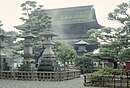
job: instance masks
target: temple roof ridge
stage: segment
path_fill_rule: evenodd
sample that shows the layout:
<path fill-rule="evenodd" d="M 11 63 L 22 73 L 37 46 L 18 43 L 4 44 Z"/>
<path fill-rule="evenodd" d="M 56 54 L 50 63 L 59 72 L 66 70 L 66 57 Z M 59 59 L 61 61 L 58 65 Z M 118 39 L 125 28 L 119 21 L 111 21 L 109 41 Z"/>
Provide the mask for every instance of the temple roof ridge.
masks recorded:
<path fill-rule="evenodd" d="M 58 9 L 60 10 L 67 9 L 71 10 L 69 9 L 81 8 L 85 7 L 83 8 L 89 7 L 93 7 L 95 5 L 82 5 L 78 6 L 71 6 L 65 7 L 57 8 L 45 9 L 45 11 L 55 10 L 59 10 Z"/>

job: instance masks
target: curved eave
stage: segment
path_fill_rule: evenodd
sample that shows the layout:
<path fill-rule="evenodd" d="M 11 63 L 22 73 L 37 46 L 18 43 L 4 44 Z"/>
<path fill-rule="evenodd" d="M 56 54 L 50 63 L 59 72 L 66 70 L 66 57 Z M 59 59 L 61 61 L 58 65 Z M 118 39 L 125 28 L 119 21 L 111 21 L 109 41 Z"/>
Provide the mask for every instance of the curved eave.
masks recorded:
<path fill-rule="evenodd" d="M 36 38 L 36 36 L 32 35 L 22 35 L 18 37 L 22 38 Z"/>

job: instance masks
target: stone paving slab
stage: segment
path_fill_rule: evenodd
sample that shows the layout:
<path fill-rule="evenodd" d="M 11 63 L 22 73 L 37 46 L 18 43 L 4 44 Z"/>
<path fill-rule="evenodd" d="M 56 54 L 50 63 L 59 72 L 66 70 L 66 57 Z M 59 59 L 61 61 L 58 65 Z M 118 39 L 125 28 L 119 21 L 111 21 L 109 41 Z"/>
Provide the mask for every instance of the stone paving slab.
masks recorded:
<path fill-rule="evenodd" d="M 78 78 L 70 80 L 55 82 L 50 82 L 36 81 L 26 81 L 12 80 L 6 80 L 0 79 L 0 88 L 100 88 L 98 87 L 85 87 L 83 84 L 83 76 L 79 77 L 81 78 Z"/>

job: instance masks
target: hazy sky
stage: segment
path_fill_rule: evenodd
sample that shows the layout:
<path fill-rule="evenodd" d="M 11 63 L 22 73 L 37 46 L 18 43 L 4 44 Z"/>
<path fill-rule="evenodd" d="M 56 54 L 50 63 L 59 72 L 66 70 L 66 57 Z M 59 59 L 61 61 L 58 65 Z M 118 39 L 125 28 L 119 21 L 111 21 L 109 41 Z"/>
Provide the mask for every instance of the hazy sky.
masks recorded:
<path fill-rule="evenodd" d="M 94 5 L 94 7 L 95 9 L 98 22 L 100 24 L 104 26 L 118 27 L 116 26 L 120 24 L 115 23 L 117 22 L 109 21 L 107 18 L 108 13 L 112 11 L 117 5 L 123 2 L 127 2 L 130 0 L 31 0 L 34 1 L 38 2 L 38 4 L 44 5 L 44 7 L 48 9 L 57 8 L 69 7 L 80 6 L 90 5 Z M 21 18 L 21 6 L 20 8 L 21 3 L 25 2 L 27 0 L 0 0 L 0 21 L 1 19 L 4 26 L 2 28 L 7 31 L 14 30 L 16 29 L 12 26 L 14 26 L 22 24 L 22 23 L 19 19 L 20 16 Z"/>

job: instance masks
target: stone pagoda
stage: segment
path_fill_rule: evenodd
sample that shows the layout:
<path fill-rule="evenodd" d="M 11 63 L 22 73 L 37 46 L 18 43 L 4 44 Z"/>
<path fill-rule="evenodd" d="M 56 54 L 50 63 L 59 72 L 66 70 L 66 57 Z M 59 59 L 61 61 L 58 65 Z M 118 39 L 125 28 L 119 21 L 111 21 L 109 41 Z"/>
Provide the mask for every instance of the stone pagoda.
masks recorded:
<path fill-rule="evenodd" d="M 23 52 L 22 57 L 24 57 L 23 61 L 21 62 L 24 63 L 20 66 L 19 70 L 27 71 L 34 70 L 35 70 L 35 66 L 36 68 L 35 64 L 35 60 L 33 58 L 34 54 L 33 56 L 33 49 L 32 48 L 33 44 L 32 39 L 36 37 L 36 36 L 33 35 L 30 31 L 26 31 L 23 35 L 20 36 L 20 38 L 24 38 L 24 54 Z"/>
<path fill-rule="evenodd" d="M 5 41 L 3 40 L 9 36 L 5 35 L 4 31 L 3 33 L 1 29 L 0 30 L 0 71 L 6 70 L 7 69 L 6 56 L 4 52 L 3 53 L 4 44 L 3 42 Z"/>
<path fill-rule="evenodd" d="M 54 41 L 53 43 L 52 39 L 54 36 L 58 36 L 57 35 L 49 30 L 46 30 L 43 32 L 39 34 L 43 37 L 42 38 L 44 37 L 43 46 L 44 51 L 39 61 L 38 67 L 38 71 L 59 71 L 60 70 L 57 62 L 55 57 L 55 53 L 53 52 L 52 47 L 54 45 Z"/>

